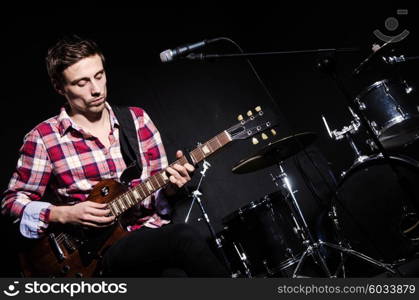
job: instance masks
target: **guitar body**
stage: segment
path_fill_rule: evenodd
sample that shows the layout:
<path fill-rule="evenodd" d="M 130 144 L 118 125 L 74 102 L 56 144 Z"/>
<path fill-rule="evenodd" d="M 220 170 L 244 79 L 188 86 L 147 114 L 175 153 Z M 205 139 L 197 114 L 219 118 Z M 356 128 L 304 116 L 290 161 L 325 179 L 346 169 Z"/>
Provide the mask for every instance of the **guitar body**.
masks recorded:
<path fill-rule="evenodd" d="M 121 225 L 118 220 L 111 226 L 104 228 L 84 228 L 72 225 L 52 226 L 44 237 L 34 240 L 30 239 L 26 239 L 22 245 L 22 251 L 18 254 L 24 277 L 91 277 L 100 275 L 101 259 L 108 248 L 114 243 L 129 233 Z M 86 201 L 91 201 L 99 203 L 107 203 L 127 190 L 125 186 L 113 180 L 104 180 L 97 184 L 92 191 Z"/>

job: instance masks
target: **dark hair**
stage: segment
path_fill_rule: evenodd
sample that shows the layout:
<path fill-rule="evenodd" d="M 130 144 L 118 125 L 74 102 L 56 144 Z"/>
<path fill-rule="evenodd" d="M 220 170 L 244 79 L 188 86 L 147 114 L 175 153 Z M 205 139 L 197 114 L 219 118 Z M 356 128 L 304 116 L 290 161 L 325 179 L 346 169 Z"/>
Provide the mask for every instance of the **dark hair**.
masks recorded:
<path fill-rule="evenodd" d="M 105 61 L 103 54 L 96 43 L 93 41 L 88 39 L 84 39 L 76 35 L 72 35 L 60 39 L 55 45 L 48 49 L 48 52 L 46 58 L 46 65 L 49 77 L 52 83 L 55 88 L 61 88 L 64 83 L 63 71 L 70 66 L 85 58 L 95 55 L 100 55 L 103 64 Z"/>

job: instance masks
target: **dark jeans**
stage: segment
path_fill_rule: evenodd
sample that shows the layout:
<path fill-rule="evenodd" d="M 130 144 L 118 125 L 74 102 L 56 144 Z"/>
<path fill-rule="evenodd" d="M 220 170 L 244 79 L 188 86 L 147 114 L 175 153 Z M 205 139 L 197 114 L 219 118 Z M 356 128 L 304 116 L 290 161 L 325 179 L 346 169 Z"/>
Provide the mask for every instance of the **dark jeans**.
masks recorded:
<path fill-rule="evenodd" d="M 174 268 L 179 268 L 183 270 L 188 277 L 228 277 L 228 273 L 224 267 L 211 251 L 205 241 L 194 228 L 186 224 L 170 224 L 162 227 L 154 229 L 143 227 L 131 233 L 113 245 L 106 253 L 103 260 L 104 266 L 104 276 L 127 277 L 161 277 L 164 270 Z"/>

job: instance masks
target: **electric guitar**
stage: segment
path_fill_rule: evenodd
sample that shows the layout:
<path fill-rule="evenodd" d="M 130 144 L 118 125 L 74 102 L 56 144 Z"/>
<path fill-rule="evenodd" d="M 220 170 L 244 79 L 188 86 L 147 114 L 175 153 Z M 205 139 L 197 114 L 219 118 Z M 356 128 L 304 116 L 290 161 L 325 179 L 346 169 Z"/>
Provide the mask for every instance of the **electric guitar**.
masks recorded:
<path fill-rule="evenodd" d="M 161 170 L 138 185 L 129 189 L 124 185 L 114 180 L 103 180 L 94 187 L 86 200 L 101 203 L 106 203 L 111 212 L 116 218 L 116 222 L 112 225 L 102 228 L 87 228 L 82 226 L 54 224 L 50 224 L 48 231 L 45 236 L 39 239 L 28 241 L 19 254 L 23 275 L 27 277 L 92 277 L 100 275 L 101 265 L 101 259 L 108 248 L 117 241 L 129 233 L 123 228 L 119 217 L 132 207 L 138 204 L 152 194 L 170 182 L 165 170 Z M 262 121 L 264 114 L 260 107 L 256 107 L 255 112 L 249 111 L 246 117 L 239 115 L 239 123 L 220 133 L 208 141 L 201 144 L 196 148 L 188 153 L 192 164 L 197 164 L 234 140 L 246 139 L 260 133 L 265 137 L 264 131 L 273 127 L 270 121 Z M 178 164 L 185 165 L 189 160 L 184 156 L 170 165 Z"/>

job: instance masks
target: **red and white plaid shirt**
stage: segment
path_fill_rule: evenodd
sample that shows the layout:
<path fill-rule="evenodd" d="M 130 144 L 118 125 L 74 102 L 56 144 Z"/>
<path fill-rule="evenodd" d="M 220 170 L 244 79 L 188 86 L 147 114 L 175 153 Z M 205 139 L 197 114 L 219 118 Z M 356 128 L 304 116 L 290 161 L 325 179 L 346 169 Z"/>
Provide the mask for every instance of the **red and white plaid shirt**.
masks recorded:
<path fill-rule="evenodd" d="M 106 108 L 110 111 L 111 130 L 109 134 L 111 145 L 108 149 L 96 138 L 78 126 L 69 116 L 64 106 L 60 114 L 41 123 L 33 129 L 25 136 L 17 166 L 2 200 L 2 213 L 10 215 L 20 221 L 20 230 L 23 235 L 30 238 L 36 238 L 43 234 L 48 226 L 49 220 L 49 202 L 41 201 L 48 184 L 59 195 L 63 203 L 73 204 L 85 200 L 95 185 L 103 179 L 119 179 L 126 166 L 122 156 L 119 140 L 119 124 L 110 106 L 106 102 Z M 143 171 L 140 179 L 131 182 L 132 187 L 162 169 L 168 166 L 166 155 L 159 132 L 145 111 L 137 107 L 130 107 L 138 135 Z M 161 218 L 154 209 L 155 201 L 165 201 L 163 193 L 157 192 L 157 200 L 154 195 L 141 203 L 142 210 L 146 211 L 146 217 L 139 220 L 130 229 L 135 229 L 143 225 L 150 227 L 159 227 L 170 222 Z"/>

